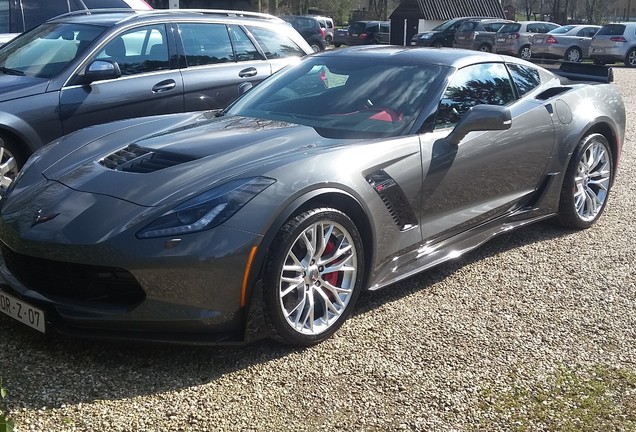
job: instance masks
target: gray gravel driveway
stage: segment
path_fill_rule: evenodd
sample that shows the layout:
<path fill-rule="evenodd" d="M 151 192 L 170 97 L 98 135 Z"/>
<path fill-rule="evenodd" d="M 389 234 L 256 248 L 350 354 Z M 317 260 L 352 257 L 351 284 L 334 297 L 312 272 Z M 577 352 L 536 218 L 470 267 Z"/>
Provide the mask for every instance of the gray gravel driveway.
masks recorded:
<path fill-rule="evenodd" d="M 585 430 L 585 422 L 606 421 L 607 430 L 634 430 L 636 411 L 636 325 L 634 307 L 636 303 L 635 222 L 632 212 L 636 207 L 636 71 L 616 67 L 615 76 L 628 108 L 628 126 L 619 173 L 605 213 L 595 226 L 583 232 L 567 231 L 545 222 L 497 238 L 471 254 L 378 292 L 363 294 L 354 315 L 333 338 L 313 348 L 297 349 L 266 341 L 242 348 L 191 348 L 93 343 L 58 337 L 44 337 L 0 315 L 0 376 L 10 393 L 5 400 L 18 431 L 160 431 L 363 430 L 370 431 L 401 430 L 429 431 L 522 430 Z M 573 429 L 559 429 L 559 420 L 540 417 L 546 406 L 546 416 L 567 416 L 597 397 L 596 388 L 602 400 L 598 402 L 601 414 L 575 414 Z M 604 398 L 623 392 L 625 408 L 613 418 Z M 574 402 L 558 391 L 578 386 L 589 391 Z M 620 377 L 610 382 L 605 378 L 608 371 L 620 371 Z M 607 389 L 597 387 L 605 382 L 614 383 Z"/>

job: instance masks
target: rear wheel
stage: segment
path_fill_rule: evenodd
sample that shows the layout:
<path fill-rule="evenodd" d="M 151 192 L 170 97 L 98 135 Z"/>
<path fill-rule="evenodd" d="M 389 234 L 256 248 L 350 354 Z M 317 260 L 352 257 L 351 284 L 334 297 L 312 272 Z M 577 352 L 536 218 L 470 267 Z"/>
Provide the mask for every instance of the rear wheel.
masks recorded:
<path fill-rule="evenodd" d="M 353 309 L 362 287 L 364 264 L 363 248 L 360 234 L 350 218 L 338 210 L 329 208 L 317 208 L 301 214 L 287 222 L 278 233 L 266 262 L 264 277 L 264 298 L 268 313 L 279 336 L 287 343 L 306 346 L 320 342 L 328 338 L 342 325 Z"/>
<path fill-rule="evenodd" d="M 624 62 L 625 66 L 626 66 L 631 68 L 636 67 L 636 48 L 632 48 L 627 54 Z"/>
<path fill-rule="evenodd" d="M 314 52 L 318 52 L 322 51 L 322 47 L 319 45 L 315 43 L 313 43 L 312 42 L 311 47 Z"/>
<path fill-rule="evenodd" d="M 0 188 L 7 188 L 15 178 L 26 160 L 12 142 L 5 136 L 0 134 Z"/>
<path fill-rule="evenodd" d="M 581 62 L 582 60 L 582 51 L 577 47 L 570 47 L 566 52 L 564 56 L 564 59 L 569 62 Z"/>
<path fill-rule="evenodd" d="M 571 228 L 585 229 L 591 226 L 601 215 L 606 205 L 612 181 L 614 168 L 611 151 L 607 140 L 602 134 L 591 134 L 582 139 L 576 148 L 566 172 L 561 193 L 558 217 L 561 225 Z"/>
<path fill-rule="evenodd" d="M 479 46 L 478 50 L 484 52 L 491 52 L 492 50 L 492 48 L 487 44 L 483 44 Z"/>
<path fill-rule="evenodd" d="M 327 36 L 326 35 L 325 40 L 327 44 L 327 45 L 331 45 L 332 43 L 332 38 L 331 36 Z"/>
<path fill-rule="evenodd" d="M 525 45 L 520 49 L 518 53 L 519 57 L 525 60 L 530 60 L 532 56 L 531 48 L 529 45 Z"/>

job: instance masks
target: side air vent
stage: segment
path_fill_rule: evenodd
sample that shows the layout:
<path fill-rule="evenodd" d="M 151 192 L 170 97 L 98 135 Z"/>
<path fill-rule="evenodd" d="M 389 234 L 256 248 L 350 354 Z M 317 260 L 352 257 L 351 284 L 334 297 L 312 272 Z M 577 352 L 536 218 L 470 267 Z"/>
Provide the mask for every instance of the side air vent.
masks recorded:
<path fill-rule="evenodd" d="M 131 145 L 112 154 L 99 161 L 101 165 L 109 169 L 120 171 L 139 173 L 148 173 L 171 167 L 194 160 L 197 158 L 178 154 L 147 149 L 135 145 Z"/>
<path fill-rule="evenodd" d="M 536 96 L 536 99 L 541 100 L 547 100 L 553 97 L 571 90 L 571 87 L 553 87 L 541 93 Z"/>
<path fill-rule="evenodd" d="M 392 217 L 396 225 L 403 231 L 417 225 L 417 219 L 410 206 L 407 198 L 402 190 L 394 179 L 383 170 L 380 170 L 370 174 L 366 178 L 367 181 L 379 196 L 382 200 Z"/>

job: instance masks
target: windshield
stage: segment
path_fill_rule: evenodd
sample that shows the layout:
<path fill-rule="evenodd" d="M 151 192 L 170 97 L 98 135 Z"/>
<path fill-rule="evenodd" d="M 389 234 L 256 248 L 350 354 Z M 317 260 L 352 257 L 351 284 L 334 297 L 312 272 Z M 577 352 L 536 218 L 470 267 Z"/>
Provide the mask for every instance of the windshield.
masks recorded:
<path fill-rule="evenodd" d="M 0 48 L 0 67 L 26 75 L 45 78 L 49 78 L 56 74 L 72 61 L 82 52 L 102 33 L 107 29 L 99 26 L 61 23 L 49 23 L 40 26 L 22 35 Z"/>
<path fill-rule="evenodd" d="M 446 21 L 435 27 L 430 31 L 443 31 L 447 29 L 452 27 L 457 21 L 457 19 L 453 19 Z"/>
<path fill-rule="evenodd" d="M 400 64 L 387 59 L 334 56 L 308 57 L 296 66 L 286 68 L 250 91 L 227 110 L 227 114 L 280 121 L 314 127 L 323 137 L 355 138 L 397 136 L 410 131 L 418 116 L 433 100 L 436 91 L 448 73 L 445 66 L 422 64 Z"/>

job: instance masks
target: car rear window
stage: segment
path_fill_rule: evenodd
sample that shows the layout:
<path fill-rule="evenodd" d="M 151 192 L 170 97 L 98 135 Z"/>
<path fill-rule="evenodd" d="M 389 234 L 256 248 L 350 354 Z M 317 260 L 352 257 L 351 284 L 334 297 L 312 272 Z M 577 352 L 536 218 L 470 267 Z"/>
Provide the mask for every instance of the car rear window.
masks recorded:
<path fill-rule="evenodd" d="M 487 24 L 483 24 L 483 27 L 485 31 L 492 32 L 496 32 L 506 23 L 489 23 Z"/>
<path fill-rule="evenodd" d="M 466 22 L 461 25 L 460 26 L 457 31 L 460 32 L 468 32 L 472 31 L 477 27 L 478 23 L 477 22 L 473 22 L 467 21 L 469 22 Z"/>
<path fill-rule="evenodd" d="M 574 28 L 576 26 L 567 25 L 569 26 L 562 26 L 552 30 L 548 33 L 553 34 L 564 34 L 568 32 Z"/>
<path fill-rule="evenodd" d="M 352 33 L 360 33 L 364 32 L 366 27 L 366 23 L 362 22 L 355 22 L 350 26 L 349 31 Z"/>
<path fill-rule="evenodd" d="M 607 24 L 609 25 L 605 25 L 598 31 L 597 35 L 607 35 L 612 36 L 623 35 L 626 26 L 621 24 Z"/>
<path fill-rule="evenodd" d="M 502 26 L 499 31 L 501 33 L 516 32 L 520 30 L 521 24 L 517 23 L 510 23 Z"/>

